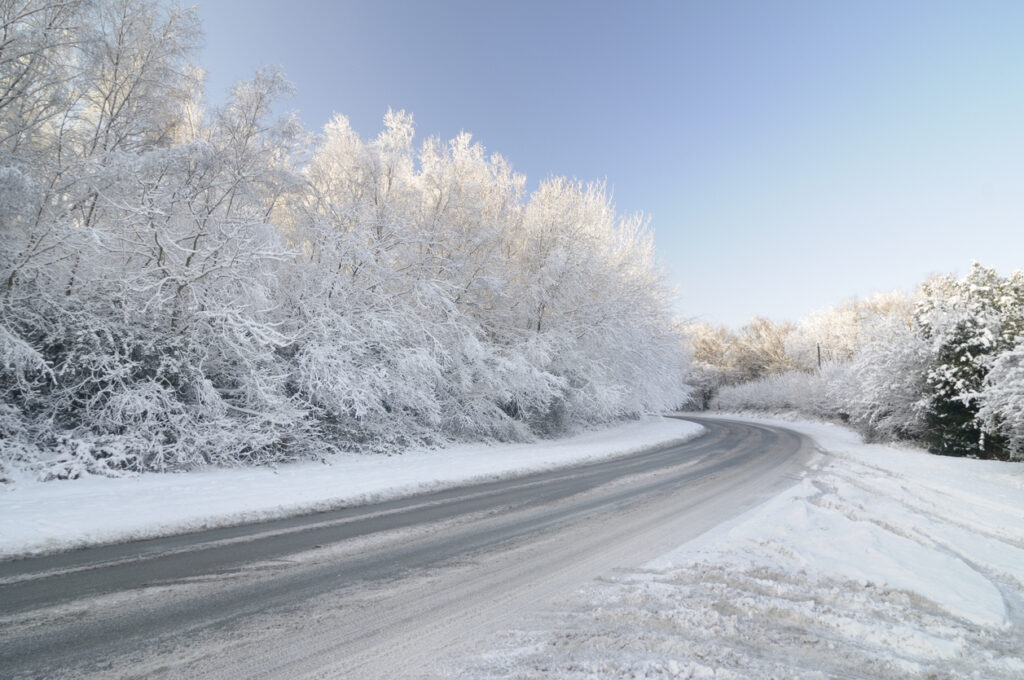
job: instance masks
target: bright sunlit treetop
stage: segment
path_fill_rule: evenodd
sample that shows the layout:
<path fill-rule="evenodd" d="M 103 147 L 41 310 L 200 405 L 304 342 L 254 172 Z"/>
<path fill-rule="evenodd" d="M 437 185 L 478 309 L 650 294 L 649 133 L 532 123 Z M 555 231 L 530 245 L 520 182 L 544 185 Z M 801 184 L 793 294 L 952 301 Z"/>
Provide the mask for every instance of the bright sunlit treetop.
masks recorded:
<path fill-rule="evenodd" d="M 310 128 L 319 129 L 335 111 L 345 114 L 363 137 L 374 136 L 388 107 L 414 113 L 419 137 L 453 138 L 461 129 L 511 160 L 533 187 L 550 174 L 608 181 L 620 212 L 643 211 L 652 216 L 659 254 L 682 296 L 676 307 L 681 315 L 738 325 L 754 314 L 795 319 L 816 308 L 883 289 L 908 288 L 932 272 L 964 273 L 973 258 L 1006 272 L 1021 265 L 1024 167 L 1024 91 L 1018 79 L 1024 65 L 1024 5 L 1016 2 L 647 2 L 299 2 L 203 0 L 197 5 L 207 40 L 200 61 L 209 72 L 208 87 L 213 100 L 260 65 L 278 64 L 297 87 L 292 104 Z"/>

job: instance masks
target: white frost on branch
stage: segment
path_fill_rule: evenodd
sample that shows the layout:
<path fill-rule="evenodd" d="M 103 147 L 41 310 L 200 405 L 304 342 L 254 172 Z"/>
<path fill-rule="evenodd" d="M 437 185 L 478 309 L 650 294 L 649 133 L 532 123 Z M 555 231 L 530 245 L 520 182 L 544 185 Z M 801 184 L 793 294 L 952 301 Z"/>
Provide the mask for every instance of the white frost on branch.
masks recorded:
<path fill-rule="evenodd" d="M 685 360 L 645 220 L 618 217 L 604 187 L 555 178 L 527 197 L 524 180 L 503 157 L 488 154 L 465 133 L 446 143 L 431 138 L 416 150 L 412 115 L 388 111 L 378 137 L 363 141 L 339 115 L 318 136 L 307 133 L 292 115 L 275 116 L 275 104 L 292 89 L 279 72 L 265 68 L 233 89 L 225 106 L 207 111 L 202 98 L 202 71 L 191 63 L 197 43 L 197 14 L 152 0 L 16 0 L 0 4 L 0 27 L 8 38 L 0 64 L 0 370 L 0 461 L 28 465 L 53 478 L 311 458 L 340 449 L 379 451 L 453 439 L 520 440 L 679 405 L 687 393 L 682 377 Z"/>

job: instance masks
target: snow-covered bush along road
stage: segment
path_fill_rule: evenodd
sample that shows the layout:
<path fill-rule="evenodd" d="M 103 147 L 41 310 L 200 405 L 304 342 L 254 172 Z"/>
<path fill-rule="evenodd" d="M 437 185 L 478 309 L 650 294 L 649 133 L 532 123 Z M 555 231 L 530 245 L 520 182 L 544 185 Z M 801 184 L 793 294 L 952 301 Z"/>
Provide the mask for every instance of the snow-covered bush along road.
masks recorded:
<path fill-rule="evenodd" d="M 918 441 L 936 454 L 1024 461 L 1024 374 L 1024 269 L 1004 276 L 975 262 L 966 277 L 936 276 L 924 281 L 912 295 L 877 295 L 863 302 L 854 300 L 809 316 L 796 326 L 756 319 L 736 332 L 697 323 L 688 328 L 694 359 L 688 379 L 696 388 L 694 406 L 732 412 L 752 410 L 767 413 L 795 410 L 810 418 L 823 418 L 850 424 L 871 439 Z"/>
<path fill-rule="evenodd" d="M 525 177 L 463 133 L 447 143 L 435 138 L 416 145 L 412 115 L 388 111 L 380 135 L 365 141 L 340 114 L 314 136 L 292 115 L 276 115 L 292 87 L 276 69 L 260 69 L 215 108 L 204 102 L 203 71 L 192 62 L 202 38 L 197 11 L 163 0 L 21 0 L 0 5 L 0 314 L 0 483 L 21 468 L 51 479 L 316 459 L 339 450 L 384 453 L 454 441 L 524 441 L 676 407 L 685 399 L 684 354 L 646 219 L 618 214 L 604 185 L 550 177 L 528 195 Z"/>

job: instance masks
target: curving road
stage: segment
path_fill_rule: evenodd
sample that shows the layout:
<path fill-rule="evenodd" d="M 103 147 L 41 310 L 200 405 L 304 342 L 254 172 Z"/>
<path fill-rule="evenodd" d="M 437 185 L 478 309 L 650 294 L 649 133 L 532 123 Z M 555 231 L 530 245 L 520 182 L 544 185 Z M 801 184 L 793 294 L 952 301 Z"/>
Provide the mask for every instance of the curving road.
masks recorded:
<path fill-rule="evenodd" d="M 738 421 L 685 416 L 707 428 L 702 436 L 683 444 L 598 463 L 285 520 L 0 563 L 0 678 L 307 678 L 452 677 L 502 629 L 530 618 L 559 596 L 611 569 L 637 566 L 747 510 L 795 483 L 815 449 L 812 441 L 790 430 Z"/>

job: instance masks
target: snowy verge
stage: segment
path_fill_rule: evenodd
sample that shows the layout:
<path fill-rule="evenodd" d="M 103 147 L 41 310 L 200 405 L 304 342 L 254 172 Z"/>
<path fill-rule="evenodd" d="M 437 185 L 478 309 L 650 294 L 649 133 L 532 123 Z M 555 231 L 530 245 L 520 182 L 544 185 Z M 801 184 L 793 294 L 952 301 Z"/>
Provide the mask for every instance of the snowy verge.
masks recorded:
<path fill-rule="evenodd" d="M 914 448 L 867 444 L 855 432 L 837 425 L 776 419 L 722 416 L 786 427 L 814 437 L 823 451 L 806 476 L 787 492 L 639 569 L 616 573 L 573 594 L 559 611 L 542 616 L 531 628 L 510 633 L 481 662 L 473 677 L 560 678 L 704 677 L 725 678 L 1024 678 L 1024 484 L 1024 464 L 939 457 Z"/>
<path fill-rule="evenodd" d="M 257 468 L 212 469 L 178 474 L 143 474 L 133 478 L 88 477 L 72 481 L 42 483 L 24 479 L 0 491 L 0 558 L 59 551 L 86 546 L 230 525 L 400 497 L 478 481 L 508 477 L 624 455 L 695 437 L 704 430 L 698 424 L 650 415 L 634 422 L 592 430 L 571 437 L 520 444 L 462 444 L 434 450 L 416 450 L 393 456 L 338 454 L 326 464 L 309 462 Z"/>

